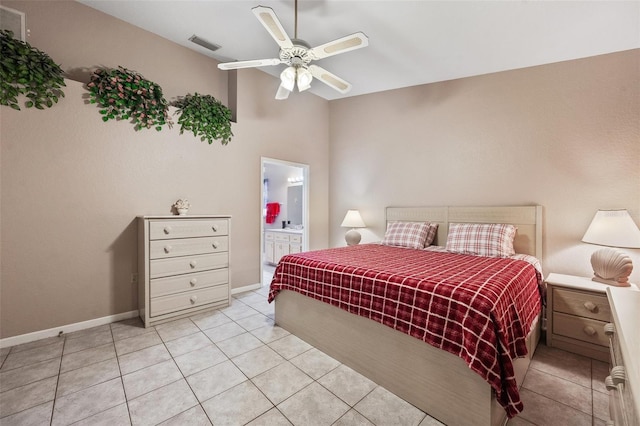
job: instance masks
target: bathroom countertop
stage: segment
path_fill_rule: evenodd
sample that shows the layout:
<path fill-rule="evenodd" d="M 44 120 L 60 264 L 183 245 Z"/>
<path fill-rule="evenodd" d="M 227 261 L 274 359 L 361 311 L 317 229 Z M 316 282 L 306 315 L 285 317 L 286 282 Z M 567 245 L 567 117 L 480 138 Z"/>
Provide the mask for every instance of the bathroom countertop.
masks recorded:
<path fill-rule="evenodd" d="M 277 228 L 273 228 L 275 229 L 266 229 L 263 231 L 267 232 L 294 233 L 302 234 L 303 233 L 303 229 L 299 229 L 287 228 L 283 229 Z"/>

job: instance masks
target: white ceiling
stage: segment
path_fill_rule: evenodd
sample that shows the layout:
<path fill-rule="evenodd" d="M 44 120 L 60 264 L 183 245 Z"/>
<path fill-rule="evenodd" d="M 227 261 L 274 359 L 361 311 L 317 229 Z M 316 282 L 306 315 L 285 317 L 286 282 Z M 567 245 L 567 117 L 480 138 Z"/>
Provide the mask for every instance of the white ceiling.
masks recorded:
<path fill-rule="evenodd" d="M 298 7 L 298 37 L 306 41 L 313 47 L 358 31 L 364 32 L 369 38 L 369 47 L 320 60 L 318 64 L 353 84 L 352 90 L 343 96 L 317 80 L 312 83 L 311 92 L 328 100 L 411 86 L 545 64 L 626 50 L 640 47 L 640 1 L 558 1 L 510 0 L 496 1 L 300 0 Z M 223 61 L 278 58 L 278 46 L 250 10 L 257 5 L 269 6 L 273 9 L 290 37 L 294 38 L 294 0 L 198 0 L 161 0 L 135 1 L 113 0 L 79 0 L 85 4 L 189 48 Z M 215 54 L 187 40 L 195 34 L 222 47 Z M 260 68 L 277 77 L 284 65 Z M 279 83 L 274 78 L 273 88 L 274 96 Z"/>

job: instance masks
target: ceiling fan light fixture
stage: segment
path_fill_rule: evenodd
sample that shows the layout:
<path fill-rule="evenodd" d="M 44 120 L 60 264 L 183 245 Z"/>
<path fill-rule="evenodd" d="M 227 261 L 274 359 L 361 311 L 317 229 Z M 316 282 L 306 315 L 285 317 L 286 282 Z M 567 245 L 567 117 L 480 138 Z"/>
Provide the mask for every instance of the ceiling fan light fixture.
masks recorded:
<path fill-rule="evenodd" d="M 311 72 L 305 68 L 301 67 L 297 69 L 297 84 L 299 92 L 301 92 L 310 88 L 310 85 L 313 79 Z"/>
<path fill-rule="evenodd" d="M 293 91 L 296 80 L 296 69 L 291 66 L 285 69 L 280 75 L 281 83 L 284 88 L 289 91 Z"/>

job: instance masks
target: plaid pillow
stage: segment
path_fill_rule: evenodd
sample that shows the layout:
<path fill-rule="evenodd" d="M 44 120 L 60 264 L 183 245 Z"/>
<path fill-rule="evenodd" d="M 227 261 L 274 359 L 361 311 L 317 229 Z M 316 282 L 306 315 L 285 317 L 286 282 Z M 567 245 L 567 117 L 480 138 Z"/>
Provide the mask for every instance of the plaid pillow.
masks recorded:
<path fill-rule="evenodd" d="M 431 245 L 435 239 L 436 235 L 437 235 L 438 225 L 437 223 L 428 223 L 428 230 L 424 245 L 424 247 L 427 247 Z"/>
<path fill-rule="evenodd" d="M 382 244 L 386 245 L 420 249 L 424 248 L 430 229 L 430 224 L 423 222 L 389 222 Z M 432 239 L 435 237 L 435 232 Z"/>
<path fill-rule="evenodd" d="M 514 225 L 504 224 L 461 224 L 450 224 L 446 247 L 447 251 L 455 253 L 478 255 L 492 257 L 508 257 L 514 255 L 513 241 L 515 237 L 517 229 Z"/>

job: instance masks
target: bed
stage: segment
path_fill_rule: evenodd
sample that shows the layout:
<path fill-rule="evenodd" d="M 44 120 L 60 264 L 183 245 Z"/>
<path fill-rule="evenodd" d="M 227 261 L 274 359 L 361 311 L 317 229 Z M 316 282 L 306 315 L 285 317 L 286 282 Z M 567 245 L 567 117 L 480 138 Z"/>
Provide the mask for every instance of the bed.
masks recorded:
<path fill-rule="evenodd" d="M 348 255 L 354 250 L 372 251 L 367 256 L 375 256 L 380 247 L 334 249 L 284 257 L 276 269 L 269 299 L 275 298 L 275 322 L 280 326 L 369 378 L 447 425 L 501 425 L 518 411 L 513 409 L 519 401 L 508 402 L 523 379 L 539 338 L 541 297 L 527 313 L 526 329 L 517 340 L 520 349 L 502 349 L 505 344 L 498 344 L 500 362 L 488 368 L 489 378 L 497 368 L 503 382 L 495 393 L 496 383 L 479 374 L 477 366 L 470 363 L 465 351 L 455 355 L 432 345 L 432 341 L 416 338 L 415 327 L 393 328 L 388 321 L 369 313 L 369 317 L 353 314 L 338 300 L 338 295 L 330 292 L 324 295 L 324 302 L 308 296 L 300 289 L 292 290 L 296 281 L 312 287 L 324 280 L 336 279 L 337 274 L 355 276 L 358 272 L 354 269 L 314 274 L 311 278 L 296 270 L 317 258 Z M 438 224 L 434 245 L 445 245 L 450 224 L 495 223 L 516 225 L 518 231 L 513 243 L 516 252 L 542 258 L 541 230 L 542 206 L 510 206 L 506 207 L 430 207 L 416 208 L 390 207 L 386 209 L 386 224 L 401 222 L 427 222 Z M 513 274 L 531 276 L 531 270 L 520 261 L 507 262 L 523 270 Z M 418 260 L 416 250 L 399 248 L 407 259 Z M 492 327 L 500 331 L 500 327 L 489 324 L 482 326 L 481 333 L 493 333 Z M 518 316 L 505 319 L 508 324 L 518 322 Z M 426 336 L 431 322 L 429 327 L 416 328 Z M 445 257 L 450 260 L 455 256 L 471 257 L 444 253 Z M 336 269 L 336 264 L 329 262 L 326 267 Z M 541 274 L 537 272 L 537 284 L 541 283 Z M 502 361 L 505 356 L 509 358 L 504 366 Z M 482 334 L 478 345 L 486 339 Z M 498 341 L 502 334 L 496 332 Z"/>

